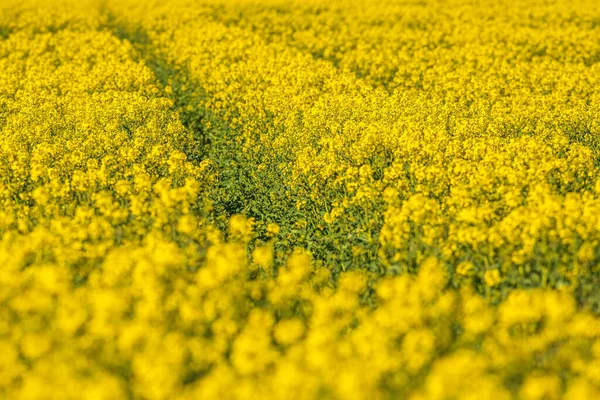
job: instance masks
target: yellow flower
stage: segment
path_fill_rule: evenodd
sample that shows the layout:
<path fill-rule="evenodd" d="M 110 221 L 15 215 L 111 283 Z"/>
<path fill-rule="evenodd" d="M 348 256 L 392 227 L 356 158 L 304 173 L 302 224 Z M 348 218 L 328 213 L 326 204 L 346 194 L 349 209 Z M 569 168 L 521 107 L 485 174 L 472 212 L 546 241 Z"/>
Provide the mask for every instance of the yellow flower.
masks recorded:
<path fill-rule="evenodd" d="M 272 222 L 267 225 L 267 233 L 273 236 L 279 234 L 280 230 L 280 226 L 277 224 L 273 222 Z"/>
<path fill-rule="evenodd" d="M 492 287 L 497 285 L 502 281 L 501 276 L 499 270 L 495 269 L 491 269 L 493 270 L 487 270 L 484 275 L 484 280 L 486 284 L 488 287 Z"/>
<path fill-rule="evenodd" d="M 288 320 L 283 320 L 279 322 L 275 325 L 273 333 L 276 341 L 280 344 L 285 345 L 289 345 L 294 343 L 304 334 L 305 330 L 305 326 L 300 320 L 296 319 L 290 319 Z"/>
<path fill-rule="evenodd" d="M 253 232 L 254 221 L 253 219 L 249 219 L 242 215 L 235 215 L 230 218 L 229 223 L 229 233 L 232 240 L 240 240 L 245 242 L 249 240 Z"/>
<path fill-rule="evenodd" d="M 473 271 L 473 265 L 471 262 L 467 261 L 462 261 L 464 262 L 459 263 L 456 268 L 456 272 L 460 275 L 465 276 L 471 275 Z"/>
<path fill-rule="evenodd" d="M 541 400 L 545 399 L 552 400 L 561 398 L 562 390 L 562 384 L 559 377 L 551 375 L 533 375 L 528 377 L 521 387 L 520 392 L 521 397 L 526 400 Z"/>
<path fill-rule="evenodd" d="M 257 247 L 254 249 L 252 254 L 254 263 L 262 267 L 266 270 L 270 270 L 273 262 L 273 244 L 268 244 L 268 245 Z"/>

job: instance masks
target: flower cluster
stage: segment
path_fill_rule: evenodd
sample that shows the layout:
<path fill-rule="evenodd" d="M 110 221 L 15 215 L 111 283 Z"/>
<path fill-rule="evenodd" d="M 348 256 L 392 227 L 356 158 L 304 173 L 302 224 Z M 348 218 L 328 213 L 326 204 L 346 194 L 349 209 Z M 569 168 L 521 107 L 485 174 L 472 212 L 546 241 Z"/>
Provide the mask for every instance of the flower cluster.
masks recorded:
<path fill-rule="evenodd" d="M 0 397 L 23 399 L 337 398 L 342 399 L 575 399 L 600 397 L 600 143 L 598 137 L 600 122 L 600 7 L 592 0 L 452 0 L 436 1 L 258 0 L 4 0 L 0 10 Z"/>

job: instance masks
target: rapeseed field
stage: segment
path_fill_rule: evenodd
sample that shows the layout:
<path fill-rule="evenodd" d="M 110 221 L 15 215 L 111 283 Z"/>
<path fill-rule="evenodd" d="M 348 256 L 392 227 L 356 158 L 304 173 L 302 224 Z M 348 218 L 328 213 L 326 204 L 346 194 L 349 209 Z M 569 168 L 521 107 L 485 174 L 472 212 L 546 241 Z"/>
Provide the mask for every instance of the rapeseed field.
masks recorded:
<path fill-rule="evenodd" d="M 0 399 L 411 399 L 518 399 L 600 399 L 600 1 L 589 0 L 0 0 Z"/>

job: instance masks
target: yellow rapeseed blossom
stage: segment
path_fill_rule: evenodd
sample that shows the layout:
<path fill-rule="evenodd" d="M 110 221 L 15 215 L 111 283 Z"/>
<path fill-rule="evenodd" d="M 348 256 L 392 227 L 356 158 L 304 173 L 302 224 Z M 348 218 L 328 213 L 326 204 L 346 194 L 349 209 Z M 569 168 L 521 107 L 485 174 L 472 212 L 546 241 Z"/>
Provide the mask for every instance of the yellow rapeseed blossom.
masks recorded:
<path fill-rule="evenodd" d="M 492 269 L 494 270 L 489 270 L 485 272 L 484 277 L 485 284 L 490 287 L 496 286 L 500 283 L 502 278 L 501 277 L 500 272 L 496 269 Z"/>
<path fill-rule="evenodd" d="M 416 2 L 391 0 L 2 0 L 0 8 L 0 398 L 15 399 L 486 399 L 592 399 L 600 397 L 600 138 L 600 3 L 593 0 L 436 0 Z"/>

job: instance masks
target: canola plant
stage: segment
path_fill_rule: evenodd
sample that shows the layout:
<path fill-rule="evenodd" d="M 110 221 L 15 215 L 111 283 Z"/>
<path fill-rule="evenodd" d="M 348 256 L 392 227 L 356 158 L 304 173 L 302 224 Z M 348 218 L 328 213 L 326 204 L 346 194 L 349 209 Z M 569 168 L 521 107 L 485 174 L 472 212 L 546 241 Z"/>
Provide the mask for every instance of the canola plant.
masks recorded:
<path fill-rule="evenodd" d="M 1 0 L 0 9 L 0 397 L 10 399 L 445 399 L 589 399 L 600 398 L 600 3 L 594 0 Z"/>

